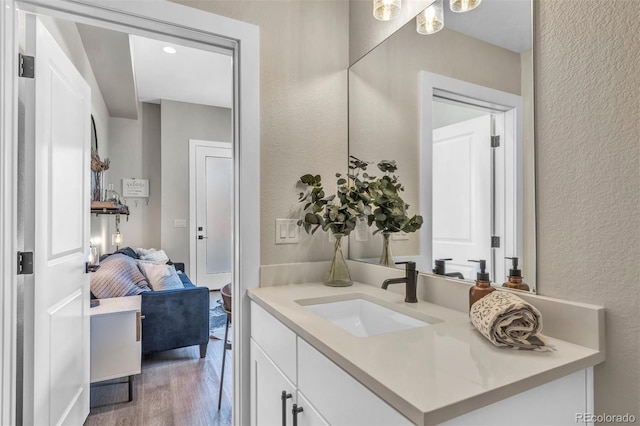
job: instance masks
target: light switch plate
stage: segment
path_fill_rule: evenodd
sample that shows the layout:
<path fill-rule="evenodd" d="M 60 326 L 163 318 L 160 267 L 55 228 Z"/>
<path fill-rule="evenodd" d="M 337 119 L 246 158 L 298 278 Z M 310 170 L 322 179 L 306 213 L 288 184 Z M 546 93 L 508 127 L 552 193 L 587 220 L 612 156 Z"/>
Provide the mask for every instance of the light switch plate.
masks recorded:
<path fill-rule="evenodd" d="M 297 224 L 297 219 L 276 219 L 275 234 L 275 244 L 296 244 L 300 242 L 300 230 Z"/>
<path fill-rule="evenodd" d="M 175 219 L 174 222 L 174 227 L 177 228 L 186 228 L 187 224 L 187 223 L 186 219 Z"/>

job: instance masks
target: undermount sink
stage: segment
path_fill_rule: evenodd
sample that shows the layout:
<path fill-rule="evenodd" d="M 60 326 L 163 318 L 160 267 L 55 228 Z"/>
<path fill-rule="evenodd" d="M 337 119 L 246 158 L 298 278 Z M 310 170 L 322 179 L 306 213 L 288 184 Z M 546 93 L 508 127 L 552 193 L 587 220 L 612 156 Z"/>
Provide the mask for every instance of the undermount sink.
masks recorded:
<path fill-rule="evenodd" d="M 441 321 L 435 318 L 428 317 L 421 320 L 390 309 L 372 301 L 360 297 L 356 297 L 348 300 L 326 301 L 316 299 L 296 301 L 307 309 L 358 337 L 366 337 L 405 330 L 414 328 L 427 326 Z"/>

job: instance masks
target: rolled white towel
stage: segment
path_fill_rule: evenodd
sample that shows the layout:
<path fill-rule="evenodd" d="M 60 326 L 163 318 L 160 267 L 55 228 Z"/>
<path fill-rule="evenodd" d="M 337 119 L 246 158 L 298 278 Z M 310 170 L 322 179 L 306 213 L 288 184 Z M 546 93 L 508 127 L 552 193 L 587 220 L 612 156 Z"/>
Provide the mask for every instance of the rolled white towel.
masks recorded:
<path fill-rule="evenodd" d="M 488 339 L 496 346 L 539 351 L 551 351 L 555 349 L 546 343 L 543 335 L 539 333 L 542 329 L 542 320 L 540 312 L 533 306 L 514 294 L 506 291 L 494 291 L 473 304 L 469 313 L 472 324 Z"/>

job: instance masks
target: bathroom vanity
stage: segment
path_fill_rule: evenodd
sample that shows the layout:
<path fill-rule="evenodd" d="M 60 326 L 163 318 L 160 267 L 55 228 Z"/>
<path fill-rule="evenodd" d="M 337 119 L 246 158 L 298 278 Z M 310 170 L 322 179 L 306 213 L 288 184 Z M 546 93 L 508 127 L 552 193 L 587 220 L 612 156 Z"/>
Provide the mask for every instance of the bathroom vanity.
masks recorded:
<path fill-rule="evenodd" d="M 279 424 L 283 422 L 303 424 L 395 425 L 416 424 L 575 424 L 576 413 L 592 412 L 592 366 L 604 360 L 604 354 L 598 344 L 589 346 L 588 339 L 577 343 L 550 335 L 548 340 L 557 350 L 546 353 L 497 348 L 475 330 L 465 312 L 422 300 L 415 304 L 406 304 L 402 294 L 359 283 L 347 288 L 330 288 L 316 281 L 303 284 L 278 285 L 248 290 L 251 301 L 251 403 L 252 424 Z M 366 331 L 354 330 L 332 318 L 332 310 L 339 309 L 341 302 L 365 304 L 367 308 L 349 309 L 364 312 L 358 320 Z M 570 304 L 565 320 L 571 322 L 583 315 L 596 321 L 595 334 L 602 333 L 603 317 L 601 307 Z M 399 325 L 385 330 L 389 323 L 394 323 L 393 315 L 399 315 Z M 539 300 L 544 310 L 549 311 L 549 300 Z"/>

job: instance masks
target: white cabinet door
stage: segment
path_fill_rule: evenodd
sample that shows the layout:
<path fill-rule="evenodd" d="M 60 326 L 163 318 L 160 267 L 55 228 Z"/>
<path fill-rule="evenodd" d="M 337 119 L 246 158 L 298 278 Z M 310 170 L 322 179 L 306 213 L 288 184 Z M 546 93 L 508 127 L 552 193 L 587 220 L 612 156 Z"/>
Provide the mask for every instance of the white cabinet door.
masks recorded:
<path fill-rule="evenodd" d="M 91 383 L 132 375 L 141 374 L 141 338 L 140 311 L 129 311 L 127 312 L 119 312 L 103 315 L 96 315 L 91 317 Z"/>
<path fill-rule="evenodd" d="M 250 355 L 251 361 L 251 424 L 258 426 L 271 426 L 282 425 L 284 417 L 290 425 L 291 419 L 292 406 L 297 395 L 295 387 L 285 376 L 252 338 Z M 282 397 L 283 391 L 292 397 L 287 398 L 283 408 Z"/>
<path fill-rule="evenodd" d="M 329 426 L 329 423 L 325 421 L 325 420 L 312 405 L 304 396 L 300 391 L 298 391 L 297 398 L 297 406 L 304 410 L 297 414 L 297 422 L 298 426 Z"/>

